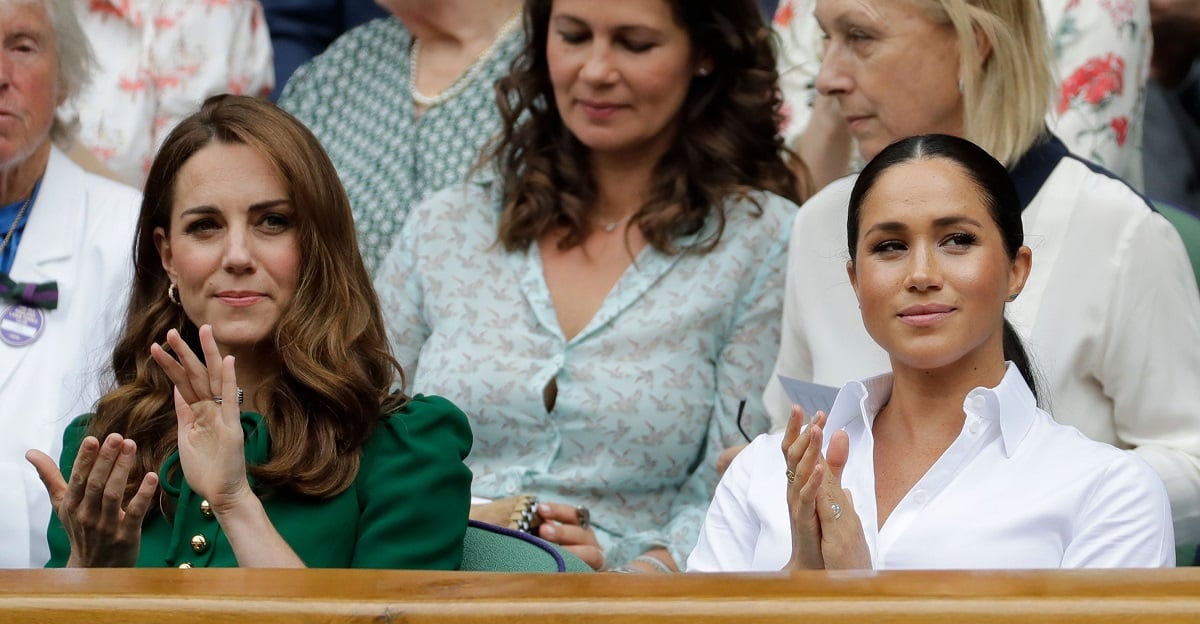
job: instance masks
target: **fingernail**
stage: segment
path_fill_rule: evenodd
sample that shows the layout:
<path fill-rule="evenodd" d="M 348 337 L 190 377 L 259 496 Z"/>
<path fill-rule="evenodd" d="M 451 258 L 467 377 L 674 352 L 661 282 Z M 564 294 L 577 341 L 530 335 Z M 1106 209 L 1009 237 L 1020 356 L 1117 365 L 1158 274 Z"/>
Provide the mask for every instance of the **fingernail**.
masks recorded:
<path fill-rule="evenodd" d="M 538 514 L 548 515 L 552 512 L 548 504 L 538 504 Z"/>
<path fill-rule="evenodd" d="M 545 538 L 551 538 L 555 537 L 556 531 L 555 526 L 548 524 L 544 524 L 542 527 L 542 533 Z"/>

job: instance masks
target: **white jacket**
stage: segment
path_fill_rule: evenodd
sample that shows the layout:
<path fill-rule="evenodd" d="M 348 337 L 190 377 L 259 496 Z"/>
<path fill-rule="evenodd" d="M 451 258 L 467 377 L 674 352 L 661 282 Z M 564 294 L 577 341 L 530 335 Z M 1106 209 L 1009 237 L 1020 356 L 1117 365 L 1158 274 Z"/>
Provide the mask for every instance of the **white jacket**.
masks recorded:
<path fill-rule="evenodd" d="M 20 348 L 0 343 L 0 486 L 0 568 L 42 566 L 49 556 L 45 535 L 51 511 L 48 494 L 24 454 L 28 449 L 36 448 L 58 460 L 65 426 L 78 414 L 91 410 L 100 393 L 101 372 L 108 369 L 112 345 L 122 324 L 132 273 L 132 245 L 142 195 L 136 190 L 85 172 L 56 148 L 51 152 L 44 177 L 16 255 L 11 275 L 16 281 L 57 281 L 60 295 L 57 309 L 46 312 L 45 327 L 36 342 Z"/>

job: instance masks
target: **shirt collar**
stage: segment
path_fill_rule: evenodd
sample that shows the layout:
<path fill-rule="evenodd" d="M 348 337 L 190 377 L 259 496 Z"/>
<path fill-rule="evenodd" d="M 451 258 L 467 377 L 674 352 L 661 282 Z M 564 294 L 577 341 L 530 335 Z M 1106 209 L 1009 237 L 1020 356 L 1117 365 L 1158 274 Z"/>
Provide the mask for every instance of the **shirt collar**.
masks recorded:
<path fill-rule="evenodd" d="M 989 420 L 998 420 L 1006 456 L 1011 458 L 1032 426 L 1037 408 L 1035 398 L 1016 366 L 1009 362 L 1000 384 L 993 388 L 978 387 L 969 392 L 963 402 L 964 413 Z M 890 398 L 893 380 L 891 372 L 858 381 L 852 381 L 845 385 L 836 397 L 827 420 L 826 430 L 831 432 L 845 428 L 857 420 L 869 431 L 878 412 Z"/>

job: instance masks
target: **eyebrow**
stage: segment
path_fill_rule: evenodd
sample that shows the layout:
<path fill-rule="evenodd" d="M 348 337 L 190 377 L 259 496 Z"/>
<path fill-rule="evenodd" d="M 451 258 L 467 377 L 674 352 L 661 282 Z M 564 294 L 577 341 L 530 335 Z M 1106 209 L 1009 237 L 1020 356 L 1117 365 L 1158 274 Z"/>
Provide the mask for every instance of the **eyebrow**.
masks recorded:
<path fill-rule="evenodd" d="M 280 198 L 251 204 L 248 209 L 251 212 L 259 212 L 280 206 L 290 204 L 290 200 L 285 198 Z M 215 206 L 209 205 L 203 205 L 185 209 L 180 216 L 197 215 L 209 215 L 221 212 Z"/>
<path fill-rule="evenodd" d="M 951 216 L 941 217 L 934 219 L 932 223 L 935 228 L 942 228 L 964 224 L 972 225 L 978 228 L 984 227 L 980 222 L 972 218 L 962 215 L 953 215 Z M 880 222 L 870 227 L 864 234 L 868 234 L 876 230 L 886 232 L 903 232 L 909 229 L 908 225 L 902 222 L 894 221 Z"/>
<path fill-rule="evenodd" d="M 661 34 L 662 31 L 652 26 L 641 24 L 628 24 L 624 25 L 617 25 L 613 30 L 616 32 L 624 34 L 632 32 L 637 34 L 654 35 Z M 567 22 L 567 25 L 579 27 L 592 28 L 590 24 L 580 18 L 567 14 L 561 14 L 551 20 L 560 26 L 565 25 L 558 22 Z"/>

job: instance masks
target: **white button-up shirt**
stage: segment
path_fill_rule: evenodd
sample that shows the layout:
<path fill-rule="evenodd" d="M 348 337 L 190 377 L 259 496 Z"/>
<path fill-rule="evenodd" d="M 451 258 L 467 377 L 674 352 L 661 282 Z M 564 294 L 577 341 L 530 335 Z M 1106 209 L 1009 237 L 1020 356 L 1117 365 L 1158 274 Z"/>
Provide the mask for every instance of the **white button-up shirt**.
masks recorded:
<path fill-rule="evenodd" d="M 1035 399 L 1013 365 L 996 388 L 975 388 L 963 401 L 965 423 L 959 436 L 899 503 L 881 528 L 877 524 L 872 422 L 891 395 L 891 374 L 845 385 L 830 411 L 826 431 L 846 430 L 851 448 L 841 484 L 851 491 L 875 569 L 963 569 L 1156 567 L 1174 565 L 1175 553 L 1170 508 L 1162 482 L 1141 458 L 1092 440 L 1074 428 L 1054 422 L 1050 415 L 1036 407 Z M 791 556 L 791 530 L 786 494 L 785 461 L 781 448 L 782 434 L 760 436 L 735 459 L 718 486 L 697 546 L 688 561 L 688 571 L 765 571 L 782 569 Z"/>

